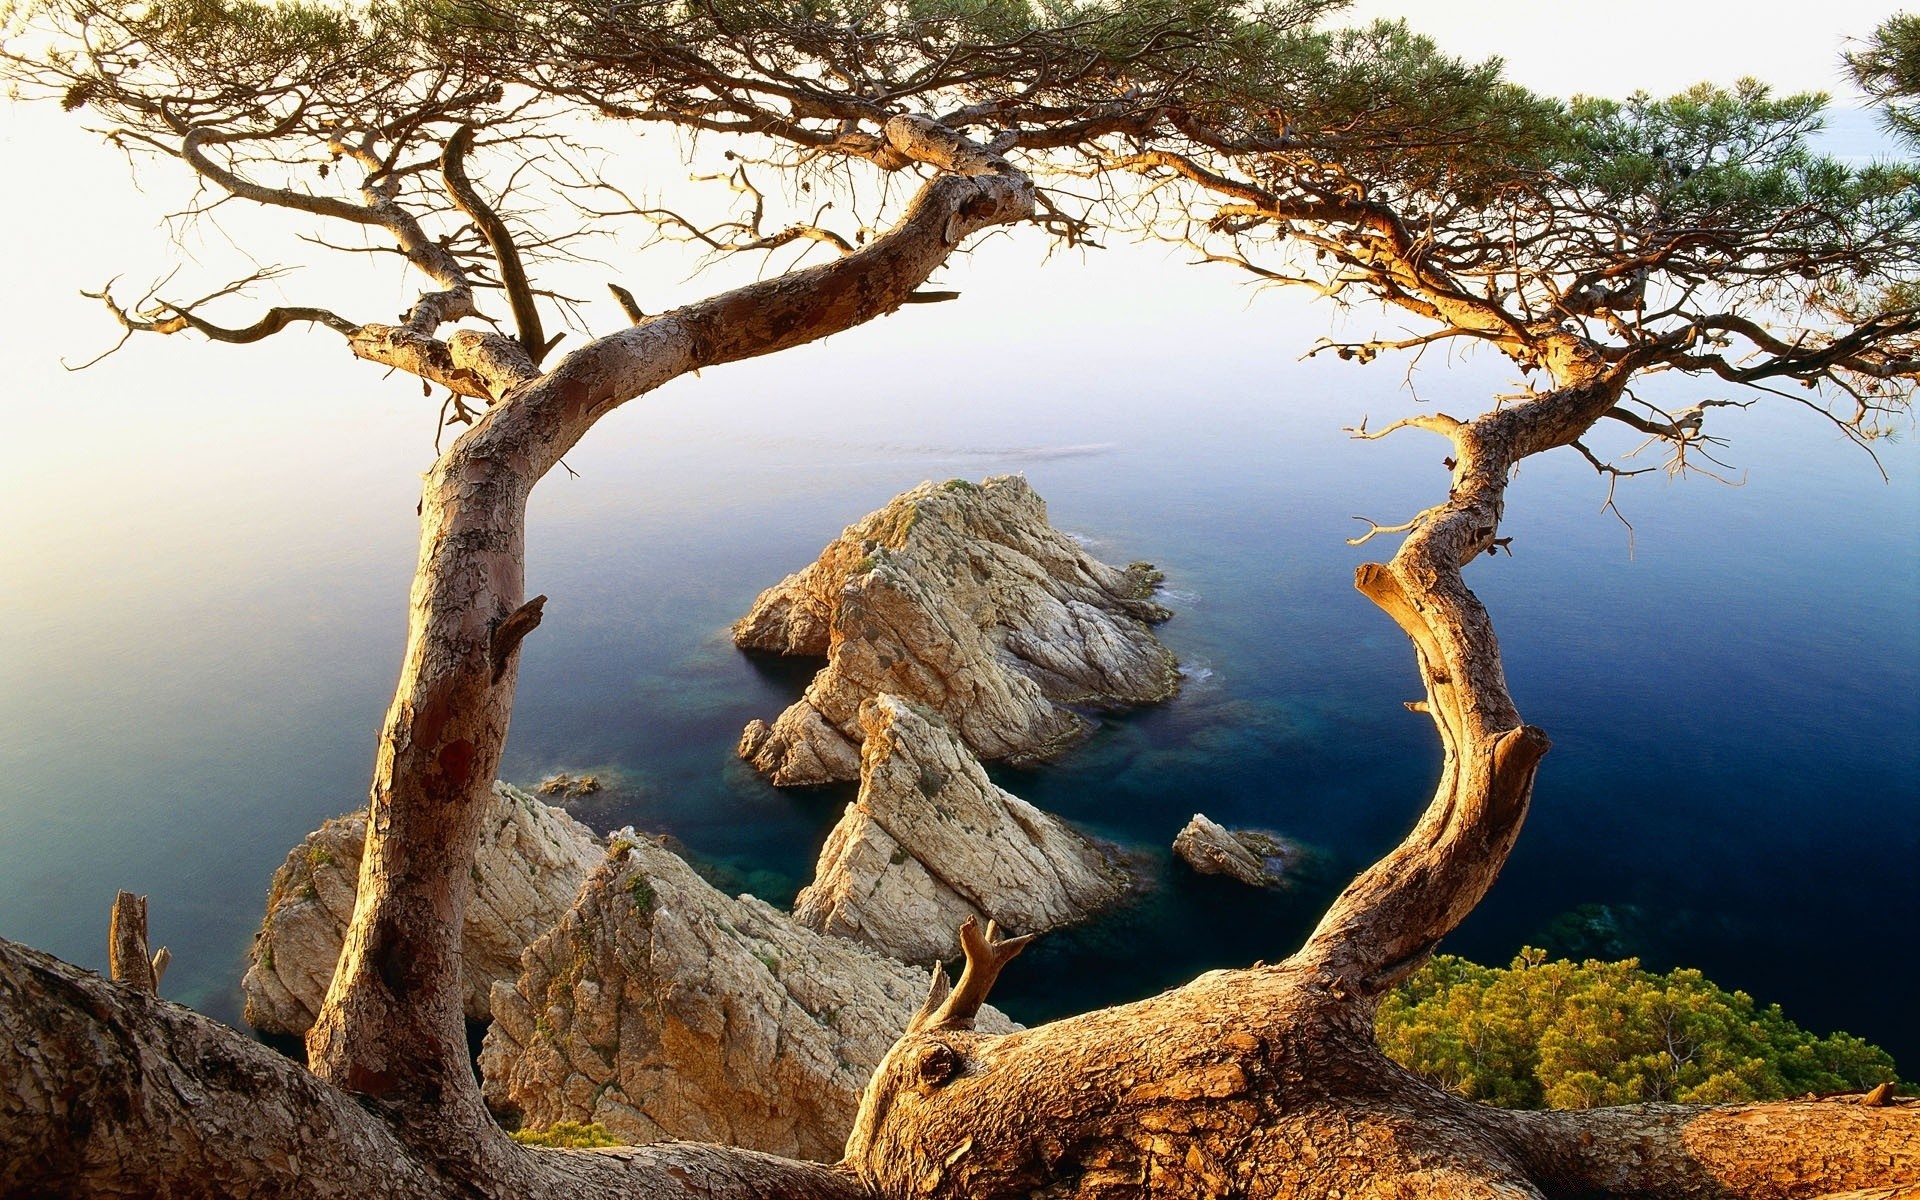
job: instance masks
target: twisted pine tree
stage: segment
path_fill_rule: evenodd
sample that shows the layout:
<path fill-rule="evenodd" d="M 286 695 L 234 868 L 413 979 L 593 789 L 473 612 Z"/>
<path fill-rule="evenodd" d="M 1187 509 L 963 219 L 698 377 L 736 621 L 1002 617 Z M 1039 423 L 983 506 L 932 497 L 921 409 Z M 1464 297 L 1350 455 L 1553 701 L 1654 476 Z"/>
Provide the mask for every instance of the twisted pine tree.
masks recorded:
<path fill-rule="evenodd" d="M 426 477 L 408 645 L 375 765 L 358 907 L 303 1071 L 209 1020 L 0 943 L 0 1190 L 21 1194 L 511 1196 L 1809 1196 L 1920 1179 L 1920 1135 L 1911 1105 L 1637 1106 L 1577 1113 L 1513 1113 L 1473 1104 L 1393 1065 L 1375 1042 L 1374 1007 L 1483 896 L 1518 834 L 1548 742 L 1508 697 L 1493 629 L 1461 569 L 1497 547 L 1506 477 L 1527 455 L 1576 446 L 1600 420 L 1622 421 L 1697 461 L 1710 407 L 1668 412 L 1633 402 L 1628 382 L 1655 369 L 1703 375 L 1766 394 L 1799 387 L 1840 427 L 1868 440 L 1910 394 L 1919 317 L 1906 301 L 1917 216 L 1906 175 L 1837 168 L 1804 149 L 1817 106 L 1753 89 L 1570 107 L 1528 96 L 1394 28 L 1319 33 L 1320 0 L 1246 8 L 1186 0 L 1104 7 L 965 0 L 905 4 L 396 0 L 351 7 L 238 0 L 37 0 L 7 7 L 6 72 L 15 85 L 85 113 L 121 144 L 199 182 L 207 205 L 238 202 L 399 255 L 427 288 L 397 321 L 307 304 L 241 313 L 245 280 L 196 299 L 99 297 L 126 333 L 252 342 L 312 327 L 361 358 L 444 389 L 447 419 L 467 426 Z M 1411 636 L 1445 758 L 1437 794 L 1404 843 L 1354 881 L 1299 950 L 1278 965 L 1212 973 L 1166 995 L 999 1038 L 974 1032 L 973 1016 L 1024 940 L 968 927 L 958 986 L 937 975 L 926 1006 L 874 1076 L 844 1162 L 830 1169 L 712 1145 L 575 1151 L 517 1146 L 487 1118 L 467 1058 L 460 1013 L 459 933 L 478 821 L 508 727 L 520 642 L 539 625 L 542 598 L 523 595 L 524 510 L 531 488 L 604 414 L 680 374 L 813 341 L 914 302 L 933 270 L 980 231 L 1031 221 L 1068 238 L 1126 211 L 1169 218 L 1155 227 L 1270 279 L 1378 297 L 1431 325 L 1420 338 L 1329 347 L 1352 358 L 1461 338 L 1492 346 L 1544 382 L 1476 417 L 1423 414 L 1404 421 L 1450 440 L 1449 490 L 1358 583 Z M 548 323 L 567 308 L 538 278 L 566 235 L 505 198 L 534 172 L 578 162 L 566 119 L 581 114 L 730 138 L 753 169 L 907 180 L 869 229 L 835 229 L 816 216 L 770 225 L 750 171 L 733 177 L 750 209 L 718 224 L 631 202 L 592 208 L 592 222 L 634 219 L 726 252 L 812 247 L 822 260 L 652 316 L 621 294 L 626 325 L 557 356 Z M 1159 185 L 1111 188 L 1093 212 L 1034 185 L 1037 167 Z"/>

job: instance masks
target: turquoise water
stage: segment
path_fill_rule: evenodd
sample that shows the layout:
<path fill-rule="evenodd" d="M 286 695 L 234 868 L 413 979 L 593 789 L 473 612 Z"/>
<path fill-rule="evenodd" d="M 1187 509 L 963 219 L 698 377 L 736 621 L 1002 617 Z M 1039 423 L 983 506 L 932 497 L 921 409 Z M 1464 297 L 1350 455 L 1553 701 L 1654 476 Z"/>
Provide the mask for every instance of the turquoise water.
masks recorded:
<path fill-rule="evenodd" d="M 1028 249 L 999 247 L 950 273 L 967 297 L 798 351 L 680 381 L 610 417 L 535 497 L 527 585 L 550 596 L 545 623 L 527 644 L 504 777 L 525 785 L 556 769 L 598 772 L 614 783 L 582 816 L 672 832 L 736 886 L 788 902 L 848 793 L 778 793 L 740 767 L 731 751 L 742 724 L 790 703 L 808 671 L 746 660 L 724 635 L 758 590 L 807 562 L 843 526 L 919 480 L 1024 471 L 1064 527 L 1109 560 L 1160 563 L 1177 616 L 1162 631 L 1190 672 L 1181 696 L 1156 710 L 1112 718 L 1069 760 L 1002 778 L 1016 792 L 1144 855 L 1151 885 L 1137 902 L 1088 928 L 1048 936 L 1003 977 L 998 1000 L 1027 1021 L 1147 994 L 1209 968 L 1283 957 L 1351 874 L 1397 840 L 1425 803 L 1437 757 L 1429 726 L 1401 706 L 1418 691 L 1405 638 L 1350 587 L 1353 567 L 1391 546 L 1347 547 L 1356 514 L 1398 522 L 1444 493 L 1443 445 L 1417 431 L 1362 445 L 1341 427 L 1410 410 L 1403 367 L 1294 361 L 1329 320 L 1186 268 L 1116 255 L 1034 269 Z M 1445 949 L 1500 963 L 1526 942 L 1579 950 L 1564 914 L 1606 905 L 1615 952 L 1699 967 L 1821 1031 L 1845 1027 L 1920 1063 L 1910 998 L 1920 984 L 1920 748 L 1920 460 L 1909 438 L 1883 449 L 1891 482 L 1806 412 L 1758 408 L 1720 421 L 1744 486 L 1644 477 L 1621 488 L 1634 536 L 1600 510 L 1603 484 L 1571 453 L 1526 463 L 1509 505 L 1514 555 L 1477 563 L 1470 578 L 1495 615 L 1520 710 L 1554 737 L 1529 824 L 1500 883 Z M 5 621 L 0 633 L 0 934 L 99 967 L 114 888 L 150 893 L 156 937 L 175 950 L 168 994 L 236 1020 L 237 976 L 273 867 L 306 829 L 360 802 L 402 643 L 418 474 L 430 454 L 432 407 L 405 381 L 381 386 L 312 338 L 220 357 L 232 376 L 196 379 L 218 347 L 145 345 L 83 378 L 86 398 L 33 417 L 89 431 L 6 446 Z M 1293 890 L 1266 896 L 1186 873 L 1165 848 L 1192 812 L 1284 833 L 1316 851 Z M 1462 412 L 1507 384 L 1499 362 L 1433 357 L 1413 377 L 1421 404 Z M 19 380 L 21 397 L 75 386 L 51 370 Z"/>

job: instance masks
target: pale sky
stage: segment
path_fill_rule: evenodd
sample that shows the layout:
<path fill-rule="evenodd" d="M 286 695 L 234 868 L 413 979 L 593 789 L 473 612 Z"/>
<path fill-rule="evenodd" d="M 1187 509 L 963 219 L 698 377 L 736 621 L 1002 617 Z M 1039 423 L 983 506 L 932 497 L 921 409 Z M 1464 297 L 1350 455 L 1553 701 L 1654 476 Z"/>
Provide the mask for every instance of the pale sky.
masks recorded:
<path fill-rule="evenodd" d="M 1358 0 L 1346 14 L 1355 22 L 1378 17 L 1402 18 L 1452 52 L 1471 57 L 1498 55 L 1505 59 L 1510 79 L 1549 94 L 1621 95 L 1640 88 L 1656 93 L 1677 91 L 1702 80 L 1725 83 L 1749 74 L 1785 90 L 1821 90 L 1841 101 L 1852 91 L 1840 72 L 1839 59 L 1846 38 L 1864 38 L 1886 18 L 1908 6 L 1881 0 L 1820 0 L 1816 3 L 1732 2 L 1725 0 L 1479 0 Z"/>
<path fill-rule="evenodd" d="M 9 287 L 0 290 L 0 360 L 11 364 L 0 410 L 16 436 L 0 438 L 0 503 L 66 475 L 71 470 L 41 449 L 71 441 L 73 422 L 93 418 L 85 436 L 97 453 L 135 454 L 151 433 L 138 412 L 176 396 L 201 405 L 258 388 L 264 361 L 294 350 L 330 372 L 342 394 L 386 389 L 403 404 L 408 384 L 381 384 L 367 367 L 349 362 L 331 333 L 290 332 L 275 339 L 270 350 L 211 347 L 190 338 L 142 338 L 102 369 L 73 376 L 60 370 L 58 358 L 85 359 L 111 343 L 115 331 L 103 311 L 75 294 L 120 275 L 123 291 L 161 277 L 174 259 L 158 217 L 185 195 L 177 165 L 158 162 L 136 180 L 122 159 L 83 131 L 81 120 L 44 103 L 31 111 L 0 108 L 0 165 L 0 254 L 8 265 Z M 1403 17 L 1457 54 L 1504 56 L 1514 79 L 1548 93 L 1673 91 L 1705 78 L 1725 82 L 1750 73 L 1788 88 L 1831 88 L 1847 103 L 1837 61 L 1847 38 L 1864 36 L 1899 6 L 1871 0 L 1830 0 L 1797 8 L 1791 18 L 1768 19 L 1761 4 L 1715 0 L 1600 0 L 1579 4 L 1532 0 L 1359 0 L 1348 18 Z M 1077 329 L 1096 337 L 1118 307 L 1155 302 L 1165 307 L 1243 312 L 1246 298 L 1216 273 L 1193 271 L 1161 250 L 1121 248 L 1104 257 L 1130 256 L 1138 286 L 1119 291 L 1068 261 L 1048 264 L 1045 288 L 1057 300 L 1044 327 L 1030 321 L 999 329 L 983 304 L 942 305 L 937 319 L 895 320 L 883 331 L 848 336 L 942 340 L 958 335 L 1034 340 L 1035 352 Z M 247 237 L 249 251 L 276 261 L 312 263 L 279 295 L 264 290 L 257 302 L 329 303 L 357 319 L 381 319 L 407 304 L 420 283 L 391 271 L 371 290 L 347 270 L 364 264 L 290 243 L 275 246 Z M 711 291 L 714 279 L 692 279 L 650 254 L 616 258 L 650 312 Z M 945 275 L 984 294 L 1010 271 L 1025 281 L 1040 259 L 1037 240 L 1008 251 L 998 238 Z M 213 236 L 187 243 L 191 262 L 171 290 L 195 295 L 225 281 L 230 249 Z M 242 421 L 302 419 L 271 407 Z M 596 329 L 617 326 L 620 314 L 609 309 L 595 318 Z M 243 303 L 227 314 L 241 324 L 254 309 Z M 244 230 L 254 218 L 235 210 L 229 224 Z M 140 380 L 137 398 L 121 391 L 128 377 Z M 286 228 L 270 214 L 261 227 Z M 603 296 L 596 275 L 590 295 Z"/>

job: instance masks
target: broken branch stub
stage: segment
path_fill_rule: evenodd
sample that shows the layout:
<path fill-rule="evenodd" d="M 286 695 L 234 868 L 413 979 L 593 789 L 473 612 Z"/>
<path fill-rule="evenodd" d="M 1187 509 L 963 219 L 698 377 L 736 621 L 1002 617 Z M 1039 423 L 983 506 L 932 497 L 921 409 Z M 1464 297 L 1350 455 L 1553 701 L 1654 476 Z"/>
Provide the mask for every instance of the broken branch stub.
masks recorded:
<path fill-rule="evenodd" d="M 109 942 L 109 963 L 110 979 L 151 995 L 157 995 L 159 978 L 171 956 L 164 948 L 157 954 L 149 954 L 147 898 L 122 890 L 117 892 L 111 912 Z"/>
<path fill-rule="evenodd" d="M 960 925 L 959 934 L 965 956 L 965 964 L 957 986 L 949 990 L 944 964 L 935 965 L 928 996 L 908 1027 L 908 1033 L 971 1029 L 1001 970 L 1033 940 L 1034 934 L 1000 939 L 996 922 L 989 920 L 983 934 L 975 917 L 970 916 Z"/>

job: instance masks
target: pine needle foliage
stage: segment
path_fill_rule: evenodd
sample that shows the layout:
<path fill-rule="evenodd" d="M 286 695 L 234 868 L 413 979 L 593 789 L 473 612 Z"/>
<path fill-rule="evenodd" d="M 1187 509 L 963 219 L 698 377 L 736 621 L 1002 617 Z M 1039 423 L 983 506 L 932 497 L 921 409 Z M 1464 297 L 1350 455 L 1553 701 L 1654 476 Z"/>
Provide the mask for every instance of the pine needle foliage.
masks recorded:
<path fill-rule="evenodd" d="M 1817 1037 L 1789 1020 L 1778 1005 L 1761 1005 L 1745 992 L 1724 990 L 1688 967 L 1662 973 L 1648 971 L 1634 958 L 1617 961 L 1546 960 L 1545 952 L 1527 947 L 1505 969 L 1481 966 L 1455 956 L 1440 955 L 1383 1000 L 1376 1017 L 1381 1046 L 1394 1060 L 1464 1097 L 1504 1107 L 1578 1109 L 1643 1102 L 1724 1103 L 1862 1091 L 1897 1078 L 1894 1061 L 1885 1051 L 1846 1032 Z"/>

